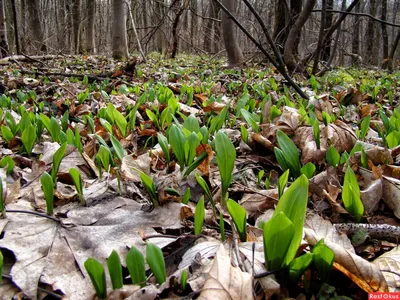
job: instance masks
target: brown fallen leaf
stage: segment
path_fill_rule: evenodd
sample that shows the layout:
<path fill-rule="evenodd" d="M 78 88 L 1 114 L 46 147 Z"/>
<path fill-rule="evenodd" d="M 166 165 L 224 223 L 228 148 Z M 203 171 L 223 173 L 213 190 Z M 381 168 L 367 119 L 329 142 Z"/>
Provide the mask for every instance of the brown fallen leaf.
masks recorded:
<path fill-rule="evenodd" d="M 373 264 L 377 266 L 381 271 L 387 282 L 389 286 L 389 292 L 400 292 L 400 247 L 395 247 L 390 251 L 385 253 L 376 259 L 374 260 Z"/>
<path fill-rule="evenodd" d="M 233 267 L 231 264 L 231 260 L 223 245 L 221 245 L 218 250 L 211 269 L 208 275 L 209 276 L 205 283 L 202 291 L 198 299 L 205 300 L 213 299 L 218 300 L 223 300 L 227 299 L 238 300 L 254 299 L 252 289 L 253 285 L 252 281 L 252 277 L 250 274 L 243 272 L 237 267 Z"/>

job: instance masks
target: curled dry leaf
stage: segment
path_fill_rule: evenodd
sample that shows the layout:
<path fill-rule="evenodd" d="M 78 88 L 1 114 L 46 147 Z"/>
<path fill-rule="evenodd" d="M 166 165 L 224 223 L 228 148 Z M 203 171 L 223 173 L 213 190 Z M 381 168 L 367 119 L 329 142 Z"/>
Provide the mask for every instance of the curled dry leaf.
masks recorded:
<path fill-rule="evenodd" d="M 285 106 L 282 113 L 276 123 L 277 127 L 287 135 L 289 135 L 289 136 L 294 134 L 299 125 L 299 121 L 301 117 L 297 110 L 297 109 L 286 106 Z"/>
<path fill-rule="evenodd" d="M 240 205 L 245 209 L 250 216 L 257 216 L 261 214 L 268 209 L 274 208 L 278 201 L 278 189 L 272 189 L 268 190 L 258 190 L 257 193 L 245 193 L 240 201 Z"/>
<path fill-rule="evenodd" d="M 209 299 L 222 300 L 228 299 L 239 300 L 254 299 L 252 289 L 253 284 L 251 275 L 242 271 L 237 267 L 232 267 L 230 257 L 222 244 L 218 250 L 208 277 L 198 299 L 205 300 Z"/>
<path fill-rule="evenodd" d="M 135 182 L 141 182 L 140 175 L 137 171 L 134 170 L 135 168 L 143 171 L 144 173 L 149 174 L 150 172 L 150 167 L 151 159 L 147 153 L 141 155 L 136 159 L 129 155 L 123 157 L 121 165 L 121 177 L 124 179 L 129 180 Z"/>
<path fill-rule="evenodd" d="M 390 251 L 385 253 L 376 259 L 374 260 L 373 264 L 377 266 L 381 271 L 386 280 L 386 281 L 389 286 L 389 292 L 400 292 L 400 247 L 395 247 Z"/>
<path fill-rule="evenodd" d="M 330 222 L 323 219 L 316 215 L 309 215 L 307 218 L 304 229 L 305 233 L 305 238 L 309 244 L 314 245 L 324 237 L 325 244 L 335 253 L 335 260 L 334 267 L 339 270 L 352 280 L 356 284 L 366 292 L 383 292 L 388 291 L 388 286 L 382 273 L 377 266 L 358 256 L 354 253 L 354 249 L 346 235 L 337 233 Z"/>
<path fill-rule="evenodd" d="M 382 197 L 383 191 L 382 185 L 382 181 L 383 180 L 379 179 L 378 180 L 370 181 L 367 186 L 364 187 L 361 191 L 361 199 L 364 205 L 365 210 L 368 214 L 372 214 L 374 212 L 378 209 L 378 205 Z"/>

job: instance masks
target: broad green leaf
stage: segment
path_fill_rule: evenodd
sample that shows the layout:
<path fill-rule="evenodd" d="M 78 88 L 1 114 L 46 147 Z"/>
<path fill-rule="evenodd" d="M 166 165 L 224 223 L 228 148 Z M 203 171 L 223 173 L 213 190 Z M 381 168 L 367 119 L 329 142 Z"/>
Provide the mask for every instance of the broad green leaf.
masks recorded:
<path fill-rule="evenodd" d="M 334 260 L 335 255 L 333 251 L 327 246 L 325 245 L 324 240 L 325 239 L 321 239 L 314 247 L 311 252 L 314 254 L 314 261 L 318 271 L 319 275 L 324 282 L 327 282 L 329 278 L 329 275 L 332 269 L 332 267 Z"/>
<path fill-rule="evenodd" d="M 114 111 L 114 119 L 117 126 L 121 132 L 122 136 L 125 137 L 127 132 L 127 125 L 128 125 L 126 120 L 124 116 L 116 109 Z"/>
<path fill-rule="evenodd" d="M 145 264 L 144 257 L 143 255 L 136 247 L 132 246 L 132 247 L 129 251 L 126 257 L 126 264 L 133 284 L 136 284 L 142 286 L 140 287 L 144 287 L 146 283 Z"/>
<path fill-rule="evenodd" d="M 184 195 L 182 199 L 182 204 L 183 204 L 187 205 L 189 201 L 191 196 L 191 192 L 189 186 L 185 191 Z"/>
<path fill-rule="evenodd" d="M 186 290 L 187 282 L 187 271 L 186 269 L 182 271 L 181 276 L 180 282 L 181 284 L 181 290 L 184 291 Z"/>
<path fill-rule="evenodd" d="M 196 149 L 197 147 L 200 143 L 198 136 L 197 137 L 196 133 L 192 132 L 193 133 L 190 133 L 184 145 L 185 155 L 186 165 L 190 165 L 193 161 L 196 155 Z"/>
<path fill-rule="evenodd" d="M 307 176 L 308 179 L 311 179 L 313 176 L 316 170 L 316 168 L 314 164 L 310 162 L 309 162 L 301 168 L 301 173 Z"/>
<path fill-rule="evenodd" d="M 159 205 L 158 200 L 157 191 L 156 187 L 152 178 L 143 172 L 138 170 L 137 170 L 140 174 L 140 176 L 142 183 L 149 194 L 154 206 L 156 207 Z"/>
<path fill-rule="evenodd" d="M 0 161 L 0 167 L 3 168 L 7 167 L 7 174 L 10 174 L 12 171 L 15 165 L 14 160 L 9 156 L 4 156 Z"/>
<path fill-rule="evenodd" d="M 102 118 L 100 118 L 100 122 L 103 128 L 104 128 L 110 133 L 112 133 L 112 125 L 106 120 Z"/>
<path fill-rule="evenodd" d="M 3 139 L 8 143 L 14 138 L 14 134 L 12 132 L 7 126 L 3 125 L 1 127 L 1 131 Z"/>
<path fill-rule="evenodd" d="M 166 269 L 163 254 L 160 248 L 154 244 L 150 243 L 147 243 L 146 250 L 146 260 L 158 283 L 161 284 L 165 282 L 166 280 Z"/>
<path fill-rule="evenodd" d="M 105 273 L 104 268 L 100 262 L 93 258 L 89 258 L 85 261 L 84 265 L 87 272 L 95 289 L 97 297 L 100 299 L 105 299 L 107 298 L 106 277 Z"/>
<path fill-rule="evenodd" d="M 219 131 L 225 123 L 226 120 L 228 115 L 228 106 L 225 106 L 220 112 L 218 115 L 213 118 L 212 117 L 211 123 L 209 127 L 209 133 L 212 134 L 216 131 Z"/>
<path fill-rule="evenodd" d="M 198 202 L 196 206 L 194 220 L 194 229 L 195 235 L 199 235 L 201 232 L 204 220 L 205 211 L 204 210 L 204 196 L 202 196 Z"/>
<path fill-rule="evenodd" d="M 178 161 L 178 163 L 181 169 L 182 173 L 185 165 L 185 152 L 184 148 L 185 142 L 185 137 L 181 129 L 174 124 L 173 124 L 170 129 L 169 136 L 169 142 L 171 146 Z"/>
<path fill-rule="evenodd" d="M 339 153 L 334 146 L 331 145 L 328 149 L 326 153 L 326 160 L 329 166 L 336 167 L 340 162 L 340 155 Z"/>
<path fill-rule="evenodd" d="M 299 177 L 300 173 L 301 175 L 300 168 L 300 164 L 299 151 L 295 144 L 292 141 L 287 135 L 280 130 L 277 130 L 277 139 L 279 147 L 281 150 L 286 161 L 287 165 L 290 169 L 291 171 L 291 175 L 295 178 Z"/>
<path fill-rule="evenodd" d="M 238 231 L 241 242 L 246 242 L 247 240 L 247 232 L 246 228 L 247 222 L 246 224 L 247 219 L 246 210 L 238 204 L 238 203 L 231 199 L 229 199 L 227 203 L 227 208 L 233 220 L 237 230 Z"/>
<path fill-rule="evenodd" d="M 125 150 L 119 141 L 114 135 L 110 135 L 110 139 L 114 149 L 116 157 L 117 157 L 120 162 L 122 161 L 123 157 L 127 155 L 127 154 Z"/>
<path fill-rule="evenodd" d="M 290 264 L 289 265 L 289 278 L 292 283 L 296 282 L 301 275 L 306 271 L 313 261 L 314 254 L 312 253 L 306 253 L 292 260 Z"/>
<path fill-rule="evenodd" d="M 398 130 L 394 131 L 393 131 L 386 136 L 386 140 L 388 148 L 393 148 L 397 147 L 400 143 L 400 131 L 396 131 Z"/>
<path fill-rule="evenodd" d="M 279 213 L 275 213 L 273 217 L 263 225 L 263 235 L 264 251 L 266 267 L 268 271 L 273 271 L 287 265 L 293 258 L 289 260 L 287 259 L 289 255 L 291 257 L 290 249 L 294 239 L 295 235 L 295 229 L 294 225 L 285 214 L 284 212 L 280 211 Z"/>
<path fill-rule="evenodd" d="M 69 111 L 67 110 L 66 110 L 61 119 L 61 126 L 63 131 L 65 132 L 68 128 L 69 115 Z"/>
<path fill-rule="evenodd" d="M 284 190 L 288 181 L 289 175 L 289 170 L 287 170 L 279 177 L 278 182 L 278 195 L 280 199 L 283 194 L 284 192 Z"/>
<path fill-rule="evenodd" d="M 81 175 L 79 171 L 74 168 L 70 168 L 69 171 L 69 173 L 71 177 L 72 178 L 76 189 L 78 194 L 83 195 L 83 189 Z"/>
<path fill-rule="evenodd" d="M 48 129 L 51 136 L 54 142 L 59 142 L 59 136 L 61 131 L 61 127 L 57 120 L 53 117 L 51 117 L 49 127 Z"/>
<path fill-rule="evenodd" d="M 69 127 L 66 131 L 66 140 L 69 146 L 70 145 L 75 145 L 75 136 L 73 132 Z"/>
<path fill-rule="evenodd" d="M 370 123 L 371 115 L 369 115 L 364 118 L 363 119 L 361 123 L 361 133 L 360 140 L 364 140 L 367 133 L 368 132 Z"/>
<path fill-rule="evenodd" d="M 216 135 L 215 140 L 216 158 L 221 177 L 222 199 L 222 205 L 224 206 L 226 205 L 225 200 L 226 202 L 227 192 L 232 180 L 232 175 L 234 167 L 236 156 L 236 151 L 231 141 L 227 135 L 220 130 Z"/>
<path fill-rule="evenodd" d="M 25 113 L 23 113 L 20 121 L 18 125 L 19 125 L 20 132 L 23 133 L 26 128 L 30 125 L 32 125 L 32 123 L 29 115 L 26 111 Z"/>
<path fill-rule="evenodd" d="M 100 145 L 100 147 L 96 157 L 101 161 L 102 165 L 107 172 L 109 171 L 111 154 L 110 149 L 102 145 Z"/>
<path fill-rule="evenodd" d="M 66 142 L 61 145 L 61 146 L 55 153 L 53 157 L 53 163 L 51 173 L 52 178 L 54 183 L 56 183 L 57 178 L 57 174 L 62 160 L 65 154 L 66 148 L 67 148 L 67 144 Z"/>
<path fill-rule="evenodd" d="M 348 212 L 358 221 L 360 221 L 363 215 L 364 211 L 364 207 L 360 197 L 360 190 L 356 176 L 354 172 L 351 167 L 347 167 L 344 180 L 344 184 L 342 192 L 342 199 L 345 207 Z"/>
<path fill-rule="evenodd" d="M 203 151 L 186 169 L 184 175 L 185 176 L 187 176 L 201 164 L 208 156 L 207 152 L 205 151 Z"/>
<path fill-rule="evenodd" d="M 23 145 L 29 156 L 30 156 L 36 139 L 36 131 L 33 125 L 29 125 L 22 134 L 21 136 L 21 140 Z"/>
<path fill-rule="evenodd" d="M 164 154 L 167 164 L 169 164 L 170 160 L 169 146 L 167 138 L 161 133 L 159 133 L 157 134 L 158 142 Z"/>
<path fill-rule="evenodd" d="M 292 222 L 294 227 L 295 233 L 286 258 L 285 263 L 289 264 L 296 254 L 302 238 L 306 211 L 308 199 L 308 180 L 305 175 L 301 175 L 283 194 L 278 203 L 274 212 L 274 216 L 283 211 L 287 218 Z"/>
<path fill-rule="evenodd" d="M 7 124 L 9 128 L 13 134 L 14 136 L 17 133 L 18 129 L 18 127 L 13 116 L 12 115 L 9 111 L 6 111 L 5 115 L 5 119 Z"/>
<path fill-rule="evenodd" d="M 183 124 L 183 128 L 185 128 L 189 130 L 190 132 L 194 132 L 196 133 L 200 131 L 200 128 L 198 119 L 193 115 L 189 115 L 186 119 Z"/>
<path fill-rule="evenodd" d="M 44 172 L 41 177 L 40 180 L 44 194 L 46 203 L 46 211 L 48 215 L 52 215 L 53 214 L 54 200 L 54 185 L 52 177 L 46 172 Z"/>
<path fill-rule="evenodd" d="M 253 128 L 254 132 L 258 133 L 259 131 L 259 127 L 257 123 L 254 119 L 251 113 L 250 113 L 246 110 L 245 109 L 241 109 L 240 111 L 242 115 L 248 124 Z"/>
<path fill-rule="evenodd" d="M 107 265 L 109 272 L 113 288 L 115 290 L 123 287 L 123 279 L 122 268 L 120 258 L 118 254 L 114 249 L 107 260 Z"/>
<path fill-rule="evenodd" d="M 318 119 L 314 119 L 316 120 L 313 123 L 313 129 L 314 139 L 318 150 L 319 148 L 320 150 L 320 129 Z"/>
<path fill-rule="evenodd" d="M 241 135 L 243 142 L 247 144 L 248 143 L 248 139 L 249 135 L 247 128 L 243 125 L 242 124 L 240 128 L 241 132 Z"/>

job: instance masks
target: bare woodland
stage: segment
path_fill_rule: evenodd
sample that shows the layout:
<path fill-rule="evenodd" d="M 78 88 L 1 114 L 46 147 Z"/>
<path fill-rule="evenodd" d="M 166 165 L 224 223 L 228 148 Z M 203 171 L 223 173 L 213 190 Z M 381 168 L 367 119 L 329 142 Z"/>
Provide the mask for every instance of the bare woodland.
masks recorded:
<path fill-rule="evenodd" d="M 331 0 L 240 1 L 236 0 L 160 0 L 154 1 L 100 0 L 0 0 L 0 25 L 2 56 L 10 54 L 111 54 L 119 58 L 127 57 L 128 52 L 137 52 L 140 43 L 145 53 L 155 51 L 174 56 L 179 52 L 203 54 L 212 54 L 223 53 L 226 48 L 229 64 L 236 64 L 243 60 L 243 56 L 255 54 L 261 50 L 249 38 L 249 34 L 270 53 L 272 47 L 264 47 L 268 42 L 265 30 L 271 35 L 273 42 L 282 55 L 290 71 L 294 71 L 298 67 L 313 60 L 340 66 L 353 65 L 380 66 L 392 68 L 397 56 L 396 50 L 399 39 L 399 27 L 398 20 L 399 2 L 391 0 L 378 1 L 374 0 L 337 1 Z M 221 4 L 232 13 L 233 17 L 229 17 L 221 8 Z M 247 34 L 237 28 L 233 18 L 240 23 Z M 260 16 L 262 24 L 249 6 Z"/>

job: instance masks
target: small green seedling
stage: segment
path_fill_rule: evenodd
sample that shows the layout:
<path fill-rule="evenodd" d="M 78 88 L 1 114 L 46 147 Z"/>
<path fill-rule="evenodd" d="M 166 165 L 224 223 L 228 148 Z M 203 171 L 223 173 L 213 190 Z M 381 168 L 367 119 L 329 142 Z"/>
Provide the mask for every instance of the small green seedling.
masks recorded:
<path fill-rule="evenodd" d="M 188 187 L 185 191 L 184 195 L 182 199 L 182 203 L 186 205 L 187 205 L 190 199 L 191 195 L 190 187 L 189 189 Z"/>
<path fill-rule="evenodd" d="M 361 129 L 360 140 L 362 140 L 362 142 L 365 138 L 369 129 L 370 122 L 371 116 L 371 115 L 369 115 L 364 118 L 363 119 L 361 123 Z"/>
<path fill-rule="evenodd" d="M 105 299 L 107 298 L 107 294 L 106 277 L 104 268 L 100 262 L 93 258 L 89 258 L 85 261 L 84 265 L 87 272 L 95 289 L 97 297 L 100 299 Z"/>
<path fill-rule="evenodd" d="M 250 113 L 246 110 L 245 109 L 241 109 L 240 111 L 242 115 L 246 121 L 253 129 L 255 133 L 258 133 L 260 130 L 258 125 L 252 114 Z"/>
<path fill-rule="evenodd" d="M 298 278 L 306 271 L 313 261 L 314 254 L 312 253 L 306 253 L 292 260 L 290 264 L 289 265 L 289 279 L 292 283 L 297 282 Z"/>
<path fill-rule="evenodd" d="M 53 162 L 51 172 L 52 179 L 54 184 L 55 185 L 57 181 L 57 176 L 60 165 L 63 158 L 64 157 L 67 146 L 67 144 L 66 142 L 61 145 L 61 146 L 55 153 L 53 157 Z"/>
<path fill-rule="evenodd" d="M 165 159 L 168 167 L 170 162 L 170 157 L 169 146 L 167 138 L 161 133 L 158 133 L 157 138 L 158 138 L 158 142 L 164 154 Z"/>
<path fill-rule="evenodd" d="M 240 239 L 241 242 L 246 242 L 247 240 L 246 220 L 247 220 L 246 210 L 238 204 L 238 203 L 231 199 L 229 199 L 227 203 L 227 207 L 228 211 L 232 218 L 238 232 Z"/>
<path fill-rule="evenodd" d="M 345 207 L 348 212 L 358 221 L 360 221 L 363 215 L 364 211 L 364 207 L 360 197 L 360 190 L 356 176 L 354 172 L 351 167 L 347 167 L 344 180 L 344 184 L 342 194 L 342 199 Z"/>
<path fill-rule="evenodd" d="M 181 276 L 180 282 L 181 284 L 181 290 L 184 292 L 186 290 L 187 284 L 187 271 L 186 269 L 182 271 Z"/>
<path fill-rule="evenodd" d="M 157 189 L 152 178 L 143 172 L 137 169 L 135 170 L 140 173 L 140 177 L 143 185 L 146 190 L 147 191 L 154 206 L 157 207 L 159 206 L 158 198 L 158 194 Z"/>
<path fill-rule="evenodd" d="M 308 179 L 311 179 L 313 176 L 316 170 L 316 168 L 314 164 L 310 162 L 309 162 L 301 168 L 301 173 L 307 176 Z"/>
<path fill-rule="evenodd" d="M 165 282 L 166 280 L 166 270 L 165 263 L 162 251 L 159 247 L 154 244 L 150 243 L 147 243 L 146 250 L 146 260 L 158 283 L 161 284 Z"/>
<path fill-rule="evenodd" d="M 118 254 L 114 249 L 107 260 L 107 264 L 112 284 L 114 290 L 122 288 L 123 284 L 123 280 L 122 269 L 120 258 Z"/>
<path fill-rule="evenodd" d="M 69 173 L 74 183 L 78 196 L 79 199 L 81 203 L 81 205 L 85 205 L 85 200 L 83 194 L 83 186 L 80 172 L 74 168 L 69 169 Z"/>
<path fill-rule="evenodd" d="M 184 147 L 186 139 L 183 132 L 181 128 L 180 128 L 174 124 L 173 124 L 170 129 L 169 134 L 169 142 L 174 152 L 175 156 L 178 161 L 181 171 L 183 171 L 185 164 L 185 152 Z"/>
<path fill-rule="evenodd" d="M 126 257 L 126 264 L 133 284 L 136 284 L 142 286 L 140 287 L 144 287 L 146 283 L 145 264 L 144 257 L 142 253 L 135 247 L 133 246 L 129 251 Z"/>
<path fill-rule="evenodd" d="M 334 260 L 335 255 L 333 251 L 327 246 L 325 245 L 324 240 L 325 239 L 321 239 L 314 247 L 311 252 L 314 254 L 314 262 L 317 268 L 319 275 L 322 280 L 322 281 L 326 282 L 329 280 L 329 276 L 332 269 L 332 267 Z"/>
<path fill-rule="evenodd" d="M 5 217 L 6 216 L 5 205 L 5 201 L 3 191 L 3 182 L 1 176 L 0 179 L 0 211 L 2 215 L 2 217 Z"/>
<path fill-rule="evenodd" d="M 240 128 L 241 134 L 241 135 L 243 142 L 247 144 L 248 143 L 249 135 L 247 128 L 243 125 L 242 124 Z"/>
<path fill-rule="evenodd" d="M 319 148 L 320 150 L 320 129 L 318 119 L 315 119 L 313 123 L 313 129 L 314 139 L 318 150 Z"/>
<path fill-rule="evenodd" d="M 3 139 L 8 143 L 10 143 L 10 142 L 14 137 L 14 135 L 10 129 L 6 126 L 2 125 L 1 127 L 1 131 Z"/>
<path fill-rule="evenodd" d="M 236 151 L 231 141 L 227 135 L 220 130 L 216 135 L 215 140 L 216 158 L 221 177 L 221 205 L 226 208 L 226 201 L 228 197 L 228 189 L 231 183 L 233 170 L 236 157 Z"/>
<path fill-rule="evenodd" d="M 215 205 L 214 203 L 210 188 L 209 187 L 205 180 L 198 174 L 196 173 L 195 175 L 197 183 L 200 185 L 205 193 L 209 200 L 212 205 L 214 213 L 214 216 L 216 213 Z"/>
<path fill-rule="evenodd" d="M 102 145 L 101 144 L 98 152 L 96 156 L 96 160 L 100 161 L 101 164 L 107 173 L 109 171 L 111 158 L 112 157 L 109 148 Z"/>
<path fill-rule="evenodd" d="M 261 185 L 261 181 L 263 176 L 264 176 L 265 171 L 264 170 L 260 170 L 257 175 L 257 184 L 260 185 Z"/>
<path fill-rule="evenodd" d="M 201 232 L 204 221 L 205 212 L 204 209 L 205 208 L 204 203 L 204 196 L 202 196 L 198 202 L 196 206 L 194 220 L 194 229 L 195 235 L 199 235 Z"/>
<path fill-rule="evenodd" d="M 114 152 L 119 161 L 122 162 L 123 157 L 127 155 L 127 153 L 126 151 L 118 140 L 117 138 L 116 138 L 112 135 L 110 135 L 110 139 L 113 146 Z"/>
<path fill-rule="evenodd" d="M 29 125 L 24 131 L 21 136 L 21 140 L 24 147 L 29 156 L 31 155 L 34 144 L 36 140 L 36 130 L 34 126 L 33 125 Z"/>
<path fill-rule="evenodd" d="M 53 180 L 51 176 L 51 175 L 46 172 L 44 172 L 41 177 L 40 180 L 44 194 L 46 202 L 46 211 L 48 215 L 52 215 L 53 214 L 54 200 L 54 187 Z"/>
<path fill-rule="evenodd" d="M 225 223 L 223 217 L 223 215 L 220 211 L 219 218 L 219 225 L 220 229 L 221 237 L 222 242 L 224 242 L 226 238 L 225 237 Z"/>
<path fill-rule="evenodd" d="M 334 167 L 338 166 L 340 162 L 340 155 L 339 153 L 334 146 L 331 145 L 328 149 L 326 153 L 326 160 L 329 166 Z"/>

